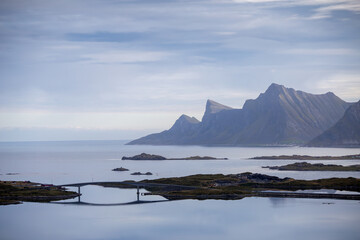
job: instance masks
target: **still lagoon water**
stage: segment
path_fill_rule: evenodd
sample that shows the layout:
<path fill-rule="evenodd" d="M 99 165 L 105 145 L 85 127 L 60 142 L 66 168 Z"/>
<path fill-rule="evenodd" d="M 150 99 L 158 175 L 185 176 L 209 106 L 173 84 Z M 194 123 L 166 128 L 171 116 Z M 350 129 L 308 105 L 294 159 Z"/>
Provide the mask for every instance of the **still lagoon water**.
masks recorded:
<path fill-rule="evenodd" d="M 240 200 L 227 201 L 221 200 L 196 200 L 166 201 L 158 196 L 140 196 L 141 200 L 161 202 L 131 205 L 120 205 L 136 200 L 136 190 L 126 189 L 105 188 L 94 186 L 86 186 L 81 189 L 82 194 L 81 201 L 96 205 L 75 205 L 68 203 L 26 203 L 19 205 L 0 206 L 0 239 L 360 239 L 360 201 L 322 199 L 247 198 Z M 261 166 L 278 165 L 296 162 L 292 160 L 285 161 L 273 160 L 248 160 L 247 158 L 262 155 L 288 155 L 297 154 L 338 156 L 359 153 L 360 149 L 282 147 L 254 148 L 226 147 L 174 146 L 126 146 L 124 141 L 77 141 L 73 142 L 44 142 L 0 143 L 0 180 L 26 180 L 44 183 L 65 184 L 82 182 L 136 180 L 187 175 L 201 173 L 225 173 L 255 172 L 284 177 L 291 177 L 299 179 L 312 179 L 334 177 L 360 177 L 359 172 L 283 172 L 261 168 Z M 122 161 L 121 156 L 131 156 L 143 152 L 162 155 L 166 157 L 184 157 L 196 155 L 205 155 L 230 158 L 226 161 Z M 342 161 L 324 161 L 317 162 L 348 165 L 360 163 L 356 160 Z M 153 176 L 133 176 L 129 173 L 138 171 L 143 172 L 152 172 Z M 114 172 L 110 170 L 117 167 L 129 168 L 130 172 Z"/>

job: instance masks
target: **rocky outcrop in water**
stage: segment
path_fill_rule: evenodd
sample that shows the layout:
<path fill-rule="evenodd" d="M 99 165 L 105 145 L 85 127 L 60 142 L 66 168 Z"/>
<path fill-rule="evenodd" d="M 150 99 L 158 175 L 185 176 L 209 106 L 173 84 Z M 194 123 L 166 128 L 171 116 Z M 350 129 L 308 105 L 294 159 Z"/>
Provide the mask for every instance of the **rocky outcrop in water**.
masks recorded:
<path fill-rule="evenodd" d="M 129 171 L 129 169 L 121 167 L 120 168 L 116 168 L 111 171 Z"/>
<path fill-rule="evenodd" d="M 150 172 L 143 173 L 139 172 L 133 172 L 135 173 L 131 173 L 131 175 L 154 175 Z"/>
<path fill-rule="evenodd" d="M 162 156 L 158 155 L 149 154 L 145 153 L 141 153 L 141 154 L 133 156 L 134 157 L 125 157 L 127 156 L 122 157 L 122 160 L 166 160 L 166 158 Z"/>

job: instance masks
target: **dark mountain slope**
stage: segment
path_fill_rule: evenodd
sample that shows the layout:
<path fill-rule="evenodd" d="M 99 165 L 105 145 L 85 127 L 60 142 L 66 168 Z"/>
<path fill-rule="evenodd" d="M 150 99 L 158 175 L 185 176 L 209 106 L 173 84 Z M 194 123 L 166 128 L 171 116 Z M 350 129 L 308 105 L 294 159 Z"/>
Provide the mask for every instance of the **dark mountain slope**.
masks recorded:
<path fill-rule="evenodd" d="M 196 133 L 196 129 L 198 128 L 200 121 L 193 117 L 190 117 L 184 114 L 174 123 L 174 124 L 171 128 L 160 133 L 151 134 L 142 138 L 130 142 L 130 144 L 161 145 L 186 145 L 189 138 L 192 138 Z"/>
<path fill-rule="evenodd" d="M 245 118 L 247 119 L 249 123 L 245 130 L 240 135 L 238 139 L 238 143 L 244 143 L 248 142 L 255 143 L 277 143 L 281 144 L 306 142 L 330 127 L 339 119 L 350 104 L 345 102 L 332 93 L 317 95 L 307 93 L 282 86 L 276 84 L 272 84 L 265 93 L 260 95 L 256 100 L 248 100 L 244 105 L 243 110 L 246 114 Z"/>
<path fill-rule="evenodd" d="M 308 146 L 323 147 L 360 147 L 360 100 L 358 102 L 350 106 L 347 110 L 344 115 L 334 126 L 330 128 L 320 135 L 315 138 L 307 144 Z"/>

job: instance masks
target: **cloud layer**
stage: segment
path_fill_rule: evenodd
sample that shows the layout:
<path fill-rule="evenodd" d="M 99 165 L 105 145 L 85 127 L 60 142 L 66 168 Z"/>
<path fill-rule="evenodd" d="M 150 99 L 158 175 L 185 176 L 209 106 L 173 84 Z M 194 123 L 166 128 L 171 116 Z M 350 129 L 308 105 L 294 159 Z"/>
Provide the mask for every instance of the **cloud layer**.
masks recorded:
<path fill-rule="evenodd" d="M 46 113 L 40 121 L 41 125 L 17 119 L 16 124 L 23 127 L 71 127 L 82 124 L 65 113 L 75 113 L 83 116 L 91 127 L 124 129 L 128 128 L 147 129 L 151 128 L 164 129 L 164 122 L 149 118 L 147 124 L 132 125 L 136 121 L 128 117 L 131 112 L 144 115 L 136 117 L 145 118 L 153 114 L 159 118 L 170 120 L 182 113 L 190 113 L 200 118 L 206 99 L 210 98 L 235 107 L 240 107 L 247 98 L 254 98 L 273 82 L 314 93 L 332 91 L 347 101 L 357 101 L 360 95 L 360 2 L 355 0 L 299 0 L 295 1 L 267 0 L 211 0 L 176 1 L 154 0 L 145 1 L 133 0 L 104 1 L 96 0 L 56 1 L 34 0 L 3 0 L 0 4 L 0 114 L 2 119 L 0 127 L 15 127 L 10 114 L 23 114 L 21 118 L 30 118 L 35 111 Z M 59 125 L 53 117 L 61 113 L 68 124 Z M 94 112 L 104 117 L 101 123 L 88 118 Z M 122 122 L 117 118 L 105 118 L 110 114 L 124 115 Z"/>

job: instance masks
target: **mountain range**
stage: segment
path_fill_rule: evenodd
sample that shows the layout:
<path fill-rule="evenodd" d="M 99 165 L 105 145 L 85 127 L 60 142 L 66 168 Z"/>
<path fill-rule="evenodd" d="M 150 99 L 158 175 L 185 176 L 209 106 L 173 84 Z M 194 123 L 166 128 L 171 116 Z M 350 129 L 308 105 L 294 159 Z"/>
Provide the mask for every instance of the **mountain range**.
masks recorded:
<path fill-rule="evenodd" d="M 346 102 L 341 99 L 331 92 L 317 95 L 299 91 L 276 84 L 271 84 L 267 90 L 259 95 L 258 98 L 246 101 L 242 109 L 231 108 L 211 100 L 207 100 L 205 112 L 201 121 L 186 115 L 181 115 L 171 128 L 162 132 L 149 135 L 132 141 L 127 144 L 161 145 L 226 145 L 230 146 L 243 145 L 274 145 L 303 144 L 308 142 L 334 125 L 340 120 L 351 103 Z"/>

